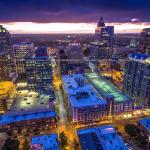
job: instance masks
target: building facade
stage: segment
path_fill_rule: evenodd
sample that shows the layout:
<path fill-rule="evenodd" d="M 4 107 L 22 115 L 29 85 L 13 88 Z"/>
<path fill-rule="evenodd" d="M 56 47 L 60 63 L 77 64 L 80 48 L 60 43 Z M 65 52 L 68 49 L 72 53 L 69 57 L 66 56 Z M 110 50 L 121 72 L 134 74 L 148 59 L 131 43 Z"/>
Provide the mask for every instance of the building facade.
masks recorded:
<path fill-rule="evenodd" d="M 150 55 L 150 28 L 147 28 L 143 29 L 140 35 L 139 47 L 139 51 L 142 53 L 148 53 L 146 54 Z"/>
<path fill-rule="evenodd" d="M 114 30 L 114 26 L 106 26 L 102 17 L 101 17 L 99 21 L 95 30 L 95 33 L 99 49 L 98 50 L 98 58 L 101 59 L 108 59 L 112 57 L 113 53 L 113 44 Z"/>
<path fill-rule="evenodd" d="M 144 54 L 132 54 L 130 55 L 129 56 L 129 61 L 126 62 L 125 67 L 124 82 L 123 87 L 123 91 L 135 99 L 135 103 L 137 107 L 144 108 L 146 108 L 150 106 L 150 58 L 148 55 Z"/>
<path fill-rule="evenodd" d="M 48 55 L 47 48 L 43 48 L 43 47 L 41 48 L 37 48 L 34 55 L 30 54 L 26 56 L 25 61 L 25 68 L 27 80 L 28 88 L 31 91 L 39 92 L 40 93 L 44 93 L 48 94 L 53 92 L 52 83 L 52 66 L 50 56 Z"/>
<path fill-rule="evenodd" d="M 34 50 L 34 46 L 33 43 L 27 42 L 22 42 L 18 44 L 14 44 L 13 47 L 13 53 L 15 68 L 16 72 L 18 75 L 21 74 L 25 73 L 25 59 L 24 59 L 27 54 L 33 54 Z"/>
<path fill-rule="evenodd" d="M 106 101 L 101 99 L 94 90 L 92 86 L 87 82 L 85 77 L 81 74 L 76 74 L 74 75 L 64 75 L 63 78 L 63 86 L 66 97 L 68 100 L 68 101 L 70 108 L 72 120 L 73 122 L 79 124 L 79 123 L 84 124 L 98 121 L 106 117 L 107 117 L 108 110 L 108 106 Z"/>

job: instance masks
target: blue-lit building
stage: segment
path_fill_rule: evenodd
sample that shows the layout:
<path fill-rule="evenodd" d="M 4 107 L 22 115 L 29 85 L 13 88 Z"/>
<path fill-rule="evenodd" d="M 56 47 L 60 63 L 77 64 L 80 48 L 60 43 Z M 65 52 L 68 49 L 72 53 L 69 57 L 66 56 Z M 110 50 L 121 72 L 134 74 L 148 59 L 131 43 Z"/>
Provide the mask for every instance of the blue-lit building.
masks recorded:
<path fill-rule="evenodd" d="M 82 150 L 127 150 L 127 148 L 120 137 L 119 136 L 115 130 L 112 126 L 108 125 L 109 126 L 104 126 L 93 128 L 82 129 L 78 131 L 78 136 L 81 147 Z"/>
<path fill-rule="evenodd" d="M 114 30 L 114 26 L 106 26 L 102 17 L 101 17 L 97 25 L 95 32 L 96 37 L 99 48 L 98 51 L 98 58 L 103 59 L 107 59 L 112 57 L 113 51 L 113 46 Z"/>
<path fill-rule="evenodd" d="M 150 57 L 146 54 L 141 54 L 135 53 L 129 55 L 129 61 L 126 62 L 125 67 L 125 73 L 124 78 L 123 91 L 135 99 L 136 105 L 137 106 L 141 108 L 149 107 L 150 105 Z"/>
<path fill-rule="evenodd" d="M 31 91 L 33 91 L 41 93 L 51 94 L 53 92 L 52 83 L 52 68 L 51 59 L 49 55 L 48 56 L 47 48 L 43 47 L 41 48 L 37 48 L 34 55 L 29 54 L 29 55 L 26 56 L 25 61 L 26 59 L 25 64 L 26 62 L 25 67 L 27 80 L 28 88 Z"/>
<path fill-rule="evenodd" d="M 45 150 L 59 150 L 60 148 L 59 149 L 60 145 L 59 147 L 58 135 L 56 134 L 46 134 L 48 135 L 44 135 L 32 137 L 31 144 L 31 150 L 42 150 L 40 149 Z"/>
<path fill-rule="evenodd" d="M 92 85 L 88 83 L 84 75 L 80 74 L 75 74 L 73 75 L 64 75 L 63 78 L 63 86 L 66 97 L 67 100 L 68 98 L 68 102 L 70 107 L 72 119 L 73 122 L 78 124 L 79 123 L 89 123 L 101 120 L 103 118 L 107 117 L 108 111 L 108 106 L 107 101 L 102 99 L 96 92 L 92 86 Z"/>

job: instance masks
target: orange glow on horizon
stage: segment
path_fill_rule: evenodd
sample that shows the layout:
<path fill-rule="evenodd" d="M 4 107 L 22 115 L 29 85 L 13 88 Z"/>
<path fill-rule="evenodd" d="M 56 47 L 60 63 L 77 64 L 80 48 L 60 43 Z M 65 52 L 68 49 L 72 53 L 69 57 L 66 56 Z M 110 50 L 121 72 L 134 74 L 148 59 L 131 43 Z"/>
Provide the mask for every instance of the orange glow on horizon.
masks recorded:
<path fill-rule="evenodd" d="M 0 23 L 10 31 L 10 33 L 15 34 L 27 34 L 29 33 L 34 34 L 39 33 L 43 34 L 61 33 L 92 33 L 94 34 L 96 26 L 96 23 L 42 23 L 24 22 L 12 22 L 10 23 Z M 107 23 L 107 25 L 114 25 L 115 27 L 115 33 L 138 33 L 144 28 L 150 28 L 150 22 L 143 23 L 143 22 L 134 23 L 130 22 L 131 23 Z"/>

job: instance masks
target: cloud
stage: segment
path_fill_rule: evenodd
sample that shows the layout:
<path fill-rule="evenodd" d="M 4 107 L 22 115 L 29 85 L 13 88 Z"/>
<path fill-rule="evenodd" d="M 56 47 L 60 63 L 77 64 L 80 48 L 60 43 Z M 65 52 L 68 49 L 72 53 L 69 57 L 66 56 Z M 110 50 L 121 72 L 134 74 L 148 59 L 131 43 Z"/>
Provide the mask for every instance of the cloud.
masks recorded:
<path fill-rule="evenodd" d="M 149 7 L 150 5 L 150 1 L 148 0 L 0 0 L 0 18 L 1 22 L 16 22 L 16 21 L 20 22 L 24 21 L 25 22 L 96 22 L 100 16 L 104 16 L 105 19 L 109 22 L 126 22 L 128 21 L 121 19 L 124 18 L 136 18 L 140 18 L 141 21 L 149 21 L 150 19 L 150 15 L 149 17 L 150 11 Z"/>

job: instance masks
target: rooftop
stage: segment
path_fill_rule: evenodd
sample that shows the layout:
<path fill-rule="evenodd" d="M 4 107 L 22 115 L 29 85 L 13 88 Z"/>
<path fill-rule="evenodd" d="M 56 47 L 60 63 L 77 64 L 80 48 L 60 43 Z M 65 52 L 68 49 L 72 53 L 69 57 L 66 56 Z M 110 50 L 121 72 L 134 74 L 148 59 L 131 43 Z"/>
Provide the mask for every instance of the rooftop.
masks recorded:
<path fill-rule="evenodd" d="M 23 91 L 18 92 L 12 105 L 11 106 L 10 110 L 11 112 L 18 111 L 25 111 L 37 109 L 45 109 L 49 108 L 49 103 L 50 95 L 47 95 L 43 94 L 39 95 L 38 93 L 33 92 L 29 92 L 25 90 L 21 90 Z"/>
<path fill-rule="evenodd" d="M 150 64 L 150 59 L 149 55 L 145 54 L 135 53 L 131 53 L 133 54 L 129 54 L 129 59 L 135 61 L 140 61 L 138 62 L 146 63 Z"/>
<path fill-rule="evenodd" d="M 106 101 L 101 99 L 97 94 L 95 90 L 93 89 L 92 85 L 91 85 L 87 82 L 85 76 L 81 74 L 77 74 L 73 75 L 64 75 L 63 77 L 63 81 L 65 89 L 70 99 L 70 102 L 72 106 L 77 107 L 83 107 L 94 106 L 98 105 L 107 104 L 107 102 Z"/>
<path fill-rule="evenodd" d="M 31 42 L 23 42 L 19 43 L 13 44 L 13 47 L 18 47 L 23 46 L 24 47 L 28 46 L 33 47 L 33 43 Z"/>
<path fill-rule="evenodd" d="M 100 150 L 100 148 L 104 150 L 127 150 L 127 149 L 122 140 L 116 132 L 114 128 L 113 127 L 108 125 L 109 126 L 104 126 L 93 128 L 82 129 L 78 131 L 79 140 L 82 148 L 82 150 L 88 150 L 86 149 L 92 150 L 97 150 L 99 148 Z"/>
<path fill-rule="evenodd" d="M 150 132 L 150 118 L 146 118 L 139 120 L 139 122 L 144 128 Z"/>
<path fill-rule="evenodd" d="M 15 86 L 14 86 L 13 82 L 7 81 L 3 81 L 5 82 L 0 82 L 0 95 L 6 95 L 7 94 L 14 89 Z"/>
<path fill-rule="evenodd" d="M 50 135 L 45 135 L 33 137 L 32 140 L 32 145 L 37 144 L 38 144 L 42 145 L 43 149 L 44 150 L 59 150 L 59 145 L 58 138 L 57 134 L 48 134 Z"/>
<path fill-rule="evenodd" d="M 87 73 L 86 76 L 88 80 L 94 87 L 103 98 L 105 99 L 109 96 L 113 96 L 114 97 L 114 101 L 117 102 L 131 101 L 132 100 L 131 98 L 120 91 L 110 82 L 103 77 L 98 75 L 99 74 L 93 73 Z"/>
<path fill-rule="evenodd" d="M 37 120 L 35 119 L 49 118 L 57 116 L 55 115 L 57 114 L 53 111 L 48 110 L 50 109 L 46 109 L 44 110 L 31 111 L 21 112 L 15 112 L 7 113 L 3 115 L 0 116 L 0 125 L 4 125 L 6 124 L 13 123 L 21 121 L 32 120 L 32 119 Z"/>

